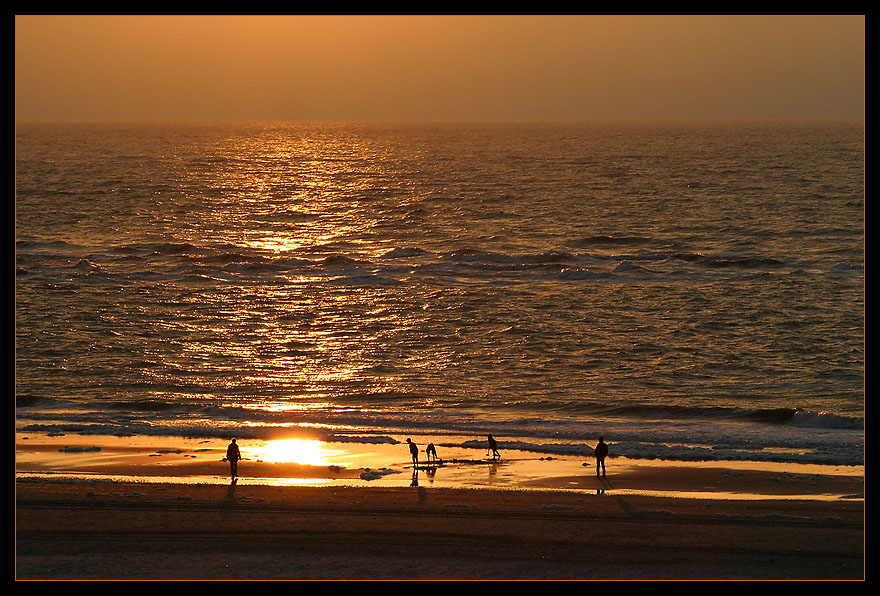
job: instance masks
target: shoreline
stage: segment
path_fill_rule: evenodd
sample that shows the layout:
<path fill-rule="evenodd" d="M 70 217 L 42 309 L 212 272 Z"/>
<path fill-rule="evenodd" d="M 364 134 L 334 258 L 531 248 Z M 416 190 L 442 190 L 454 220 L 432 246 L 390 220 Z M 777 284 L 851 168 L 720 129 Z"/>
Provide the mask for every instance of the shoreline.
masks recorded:
<path fill-rule="evenodd" d="M 553 456 L 506 449 L 499 460 L 487 458 L 481 449 L 446 447 L 442 437 L 432 437 L 438 446 L 440 461 L 425 462 L 423 440 L 418 468 L 414 468 L 405 443 L 326 443 L 311 439 L 253 440 L 239 442 L 243 458 L 238 467 L 240 479 L 249 483 L 276 486 L 339 486 L 391 488 L 418 485 L 439 488 L 485 488 L 490 489 L 600 491 L 633 494 L 730 499 L 788 498 L 822 500 L 864 499 L 864 466 L 825 466 L 808 464 L 743 461 L 700 461 L 638 460 L 609 456 L 605 479 L 595 475 L 595 458 L 578 456 Z M 115 437 L 99 435 L 70 435 L 52 436 L 36 433 L 19 433 L 16 442 L 16 476 L 31 481 L 128 482 L 176 484 L 229 484 L 229 467 L 225 460 L 226 440 L 156 436 Z"/>
<path fill-rule="evenodd" d="M 16 578 L 20 580 L 75 579 L 209 580 L 214 579 L 385 580 L 674 579 L 864 579 L 864 470 L 860 469 L 737 462 L 669 462 L 608 459 L 608 477 L 596 478 L 593 458 L 541 456 L 504 450 L 500 461 L 485 461 L 478 449 L 439 449 L 444 465 L 414 471 L 405 445 L 283 443 L 288 457 L 312 463 L 270 463 L 264 445 L 242 440 L 241 477 L 232 484 L 223 457 L 226 441 L 164 437 L 39 436 L 18 437 L 16 451 Z"/>

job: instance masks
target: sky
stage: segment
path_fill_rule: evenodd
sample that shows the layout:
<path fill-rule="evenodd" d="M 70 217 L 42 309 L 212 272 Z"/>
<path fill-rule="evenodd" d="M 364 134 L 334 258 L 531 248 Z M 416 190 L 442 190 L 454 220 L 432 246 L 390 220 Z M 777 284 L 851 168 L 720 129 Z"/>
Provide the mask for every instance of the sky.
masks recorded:
<path fill-rule="evenodd" d="M 865 16 L 615 16 L 611 15 L 579 16 L 186 16 L 16 15 L 15 20 L 15 121 L 368 120 L 565 120 L 755 118 L 865 118 Z"/>

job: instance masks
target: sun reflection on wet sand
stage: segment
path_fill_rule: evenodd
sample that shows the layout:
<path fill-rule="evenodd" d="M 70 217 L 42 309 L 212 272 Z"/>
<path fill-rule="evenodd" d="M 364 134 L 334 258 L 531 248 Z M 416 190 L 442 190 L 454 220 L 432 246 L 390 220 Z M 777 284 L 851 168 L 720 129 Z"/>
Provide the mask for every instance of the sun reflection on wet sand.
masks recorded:
<path fill-rule="evenodd" d="M 319 440 L 303 439 L 282 439 L 269 441 L 257 446 L 243 449 L 243 453 L 246 458 L 273 463 L 292 463 L 317 466 L 327 466 L 331 465 L 344 466 L 349 465 L 338 460 L 346 452 L 329 448 L 327 444 Z"/>

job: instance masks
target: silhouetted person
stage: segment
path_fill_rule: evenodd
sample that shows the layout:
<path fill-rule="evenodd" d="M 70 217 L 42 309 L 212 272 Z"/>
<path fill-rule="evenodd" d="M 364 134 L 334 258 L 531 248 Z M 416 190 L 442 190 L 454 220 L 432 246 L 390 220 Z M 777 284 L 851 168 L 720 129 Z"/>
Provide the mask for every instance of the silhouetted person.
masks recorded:
<path fill-rule="evenodd" d="M 426 456 L 428 461 L 436 460 L 438 459 L 436 449 L 433 443 L 428 443 L 426 450 Z"/>
<path fill-rule="evenodd" d="M 488 437 L 489 448 L 492 453 L 493 459 L 500 458 L 500 454 L 497 449 L 497 443 L 493 436 L 490 434 Z"/>
<path fill-rule="evenodd" d="M 237 445 L 235 437 L 233 438 L 227 449 L 226 457 L 230 464 L 231 479 L 234 480 L 238 477 L 237 470 L 237 462 L 242 459 L 239 448 Z"/>
<path fill-rule="evenodd" d="M 600 465 L 601 466 L 602 476 L 605 477 L 605 459 L 608 453 L 608 445 L 603 441 L 603 437 L 600 436 L 599 441 L 595 449 L 596 467 L 597 476 L 599 476 Z"/>
<path fill-rule="evenodd" d="M 418 466 L 418 456 L 419 452 L 418 447 L 414 442 L 412 442 L 410 438 L 407 438 L 406 441 L 408 443 L 414 466 Z"/>

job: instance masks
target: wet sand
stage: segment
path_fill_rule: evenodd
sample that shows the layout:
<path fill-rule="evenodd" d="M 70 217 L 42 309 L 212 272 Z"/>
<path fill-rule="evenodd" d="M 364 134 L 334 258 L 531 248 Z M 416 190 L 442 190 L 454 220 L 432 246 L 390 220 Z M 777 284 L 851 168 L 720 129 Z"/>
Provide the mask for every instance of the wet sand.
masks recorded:
<path fill-rule="evenodd" d="M 155 440 L 120 439 L 90 446 L 89 437 L 20 438 L 17 449 L 16 514 L 16 578 L 20 580 L 77 579 L 108 580 L 396 580 L 777 579 L 781 580 L 864 579 L 864 478 L 850 470 L 813 470 L 741 463 L 679 464 L 609 460 L 609 476 L 597 479 L 592 463 L 582 458 L 542 458 L 533 454 L 505 452 L 501 462 L 483 461 L 480 453 L 446 449 L 447 463 L 432 470 L 412 470 L 404 445 L 338 447 L 337 459 L 357 466 L 281 464 L 245 459 L 237 483 L 229 482 L 227 465 L 218 459 L 221 443 L 199 446 L 178 440 L 157 450 Z"/>

